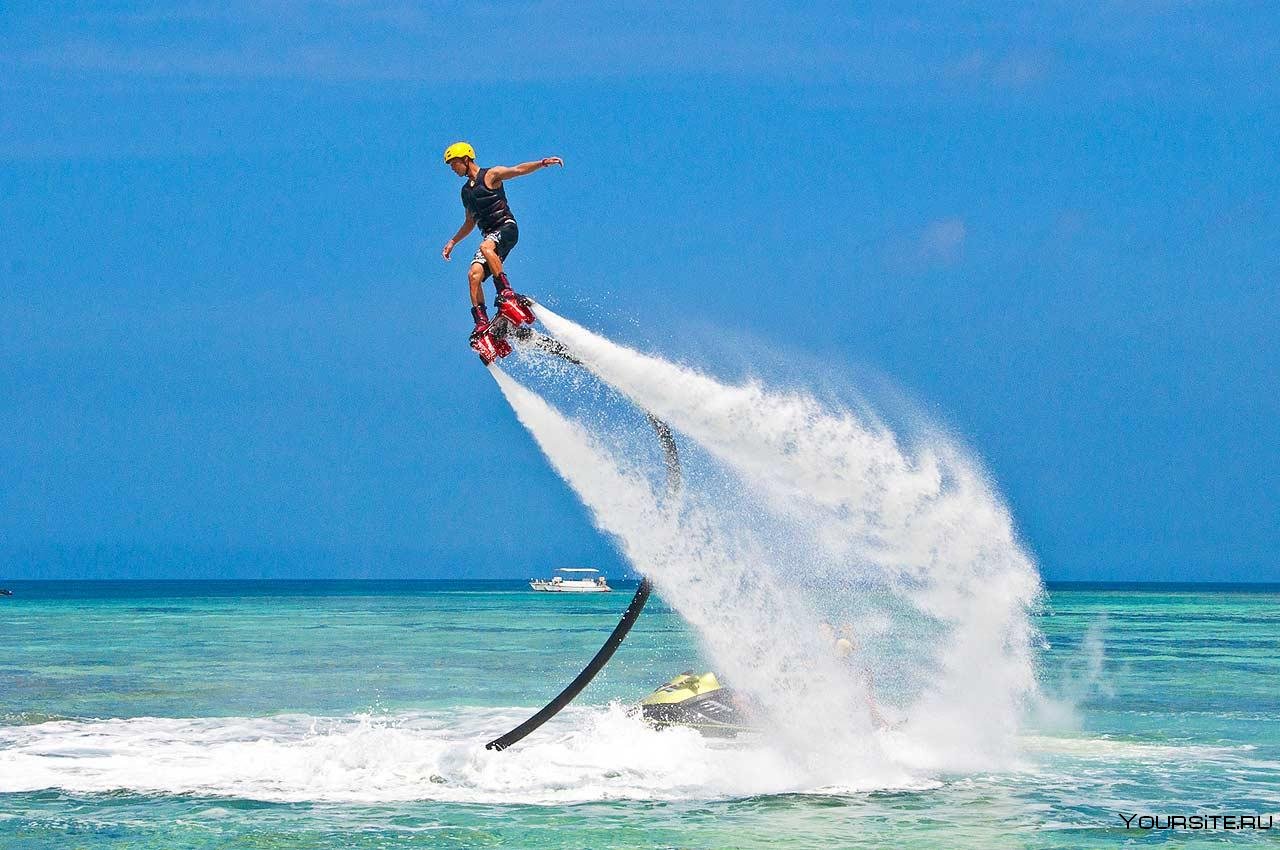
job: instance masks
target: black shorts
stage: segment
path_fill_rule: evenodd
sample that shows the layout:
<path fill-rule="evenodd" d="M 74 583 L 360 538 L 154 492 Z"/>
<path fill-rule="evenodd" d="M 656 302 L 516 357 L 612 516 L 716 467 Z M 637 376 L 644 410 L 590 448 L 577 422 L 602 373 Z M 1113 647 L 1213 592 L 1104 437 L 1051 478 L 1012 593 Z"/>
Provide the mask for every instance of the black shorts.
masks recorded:
<path fill-rule="evenodd" d="M 497 229 L 483 234 L 481 242 L 490 241 L 495 242 L 495 249 L 499 257 L 504 261 L 518 241 L 518 230 L 516 222 L 512 220 L 502 225 Z M 478 249 L 472 260 L 473 265 L 481 265 L 483 269 L 483 280 L 487 280 L 493 274 L 482 252 Z"/>

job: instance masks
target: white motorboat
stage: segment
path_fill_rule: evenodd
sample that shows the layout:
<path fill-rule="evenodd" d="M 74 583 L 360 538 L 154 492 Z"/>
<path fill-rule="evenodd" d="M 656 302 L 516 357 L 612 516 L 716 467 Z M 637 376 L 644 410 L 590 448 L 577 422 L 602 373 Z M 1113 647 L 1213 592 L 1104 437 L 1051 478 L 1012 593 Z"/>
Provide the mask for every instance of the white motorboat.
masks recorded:
<path fill-rule="evenodd" d="M 613 589 L 608 585 L 604 576 L 598 575 L 599 570 L 591 568 L 560 568 L 555 571 L 564 575 L 557 575 L 550 579 L 530 579 L 530 585 L 533 590 L 545 592 L 588 593 L 601 592 L 609 592 Z"/>

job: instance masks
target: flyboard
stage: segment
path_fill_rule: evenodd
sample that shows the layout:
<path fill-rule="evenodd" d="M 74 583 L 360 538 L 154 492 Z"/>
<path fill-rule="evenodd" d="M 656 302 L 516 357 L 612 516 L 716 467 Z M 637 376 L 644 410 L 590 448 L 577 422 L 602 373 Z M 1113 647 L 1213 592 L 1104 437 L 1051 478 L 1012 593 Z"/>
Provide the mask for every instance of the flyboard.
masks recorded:
<path fill-rule="evenodd" d="M 545 706 L 526 721 L 486 744 L 486 749 L 501 751 L 516 743 L 537 729 L 569 704 L 592 680 L 611 658 L 638 618 L 650 595 L 651 587 L 649 579 L 642 576 L 640 584 L 617 625 L 599 650 L 577 676 Z M 472 339 L 472 345 L 486 365 L 509 354 L 512 350 L 508 339 L 560 358 L 574 365 L 585 368 L 580 360 L 574 356 L 557 340 L 528 326 L 533 323 L 532 302 L 523 298 L 513 310 L 504 305 L 486 333 Z M 681 487 L 682 475 L 677 447 L 669 426 L 645 410 L 646 417 L 657 437 L 663 452 L 669 494 L 676 494 Z"/>

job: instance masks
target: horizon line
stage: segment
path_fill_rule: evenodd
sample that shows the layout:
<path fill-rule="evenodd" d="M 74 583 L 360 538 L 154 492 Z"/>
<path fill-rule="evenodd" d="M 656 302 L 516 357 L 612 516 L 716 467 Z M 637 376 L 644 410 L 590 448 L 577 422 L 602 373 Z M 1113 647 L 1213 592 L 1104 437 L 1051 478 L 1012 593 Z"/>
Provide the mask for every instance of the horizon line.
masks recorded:
<path fill-rule="evenodd" d="M 290 577 L 216 578 L 200 577 L 130 578 L 69 578 L 65 577 L 9 579 L 0 578 L 0 583 L 17 584 L 50 583 L 209 583 L 303 583 L 326 582 L 405 583 L 473 582 L 479 583 L 526 582 L 531 578 L 520 576 L 501 577 L 459 577 L 455 578 L 435 577 L 408 578 L 400 577 L 375 578 L 371 577 L 316 577 L 312 578 Z M 1130 586 L 1159 587 L 1261 587 L 1280 588 L 1280 581 L 1271 580 L 1251 581 L 1225 580 L 1135 580 L 1131 579 L 1113 580 L 1082 579 L 1054 580 L 1042 579 L 1046 587 L 1107 587 Z M 624 583 L 638 583 L 641 578 L 628 576 L 615 580 Z"/>

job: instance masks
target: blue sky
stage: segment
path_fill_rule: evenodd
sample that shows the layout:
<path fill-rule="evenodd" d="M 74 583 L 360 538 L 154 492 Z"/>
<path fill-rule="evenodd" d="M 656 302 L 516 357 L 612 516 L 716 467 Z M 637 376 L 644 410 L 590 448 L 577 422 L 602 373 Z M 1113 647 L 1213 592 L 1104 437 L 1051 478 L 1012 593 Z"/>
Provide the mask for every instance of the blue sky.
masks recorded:
<path fill-rule="evenodd" d="M 810 364 L 815 385 L 872 370 L 895 381 L 985 457 L 1048 579 L 1280 580 L 1280 302 L 1279 17 L 1267 3 L 1155 2 L 937 4 L 926 12 L 898 4 L 579 4 L 231 3 L 7 3 L 0 17 L 0 576 L 523 576 L 565 563 L 597 562 L 616 572 L 619 561 L 536 451 L 468 349 L 464 262 L 442 263 L 438 250 L 460 221 L 456 179 L 438 159 L 445 144 L 465 137 L 488 164 L 561 154 L 568 167 L 511 184 L 522 235 L 510 271 L 517 284 L 624 341 L 692 359 L 714 340 Z M 495 534 L 512 515 L 529 531 L 519 543 Z"/>

